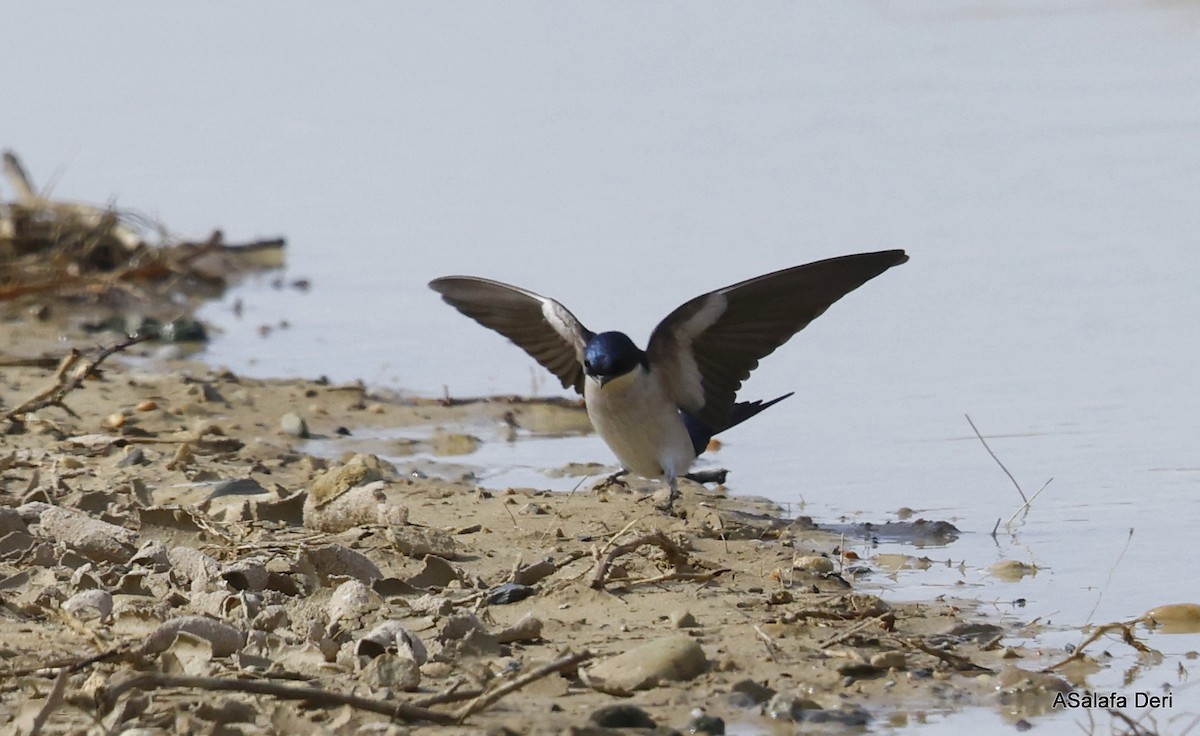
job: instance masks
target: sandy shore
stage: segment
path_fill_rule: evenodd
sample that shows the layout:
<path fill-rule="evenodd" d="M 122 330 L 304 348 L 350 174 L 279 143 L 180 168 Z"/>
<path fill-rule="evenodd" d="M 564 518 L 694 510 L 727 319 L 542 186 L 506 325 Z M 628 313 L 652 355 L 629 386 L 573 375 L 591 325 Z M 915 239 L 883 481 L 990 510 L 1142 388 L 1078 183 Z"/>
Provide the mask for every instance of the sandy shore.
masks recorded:
<path fill-rule="evenodd" d="M 789 733 L 812 726 L 834 732 L 869 723 L 906 723 L 932 712 L 1003 703 L 1014 719 L 1041 709 L 1062 680 L 1013 668 L 1032 653 L 1005 646 L 1006 629 L 985 619 L 972 601 L 898 602 L 863 582 L 895 562 L 841 555 L 840 538 L 806 519 L 786 520 L 768 503 L 728 497 L 719 489 L 686 482 L 678 516 L 665 516 L 648 501 L 653 484 L 610 484 L 565 495 L 528 489 L 488 492 L 471 483 L 411 477 L 370 453 L 388 450 L 369 439 L 377 428 L 411 427 L 437 455 L 470 450 L 474 425 L 544 428 L 586 426 L 586 416 L 577 404 L 502 399 L 461 402 L 416 401 L 313 381 L 247 379 L 192 363 L 126 360 L 148 350 L 136 345 L 53 405 L 1 423 L 0 470 L 0 731 L 55 733 L 639 733 L 617 727 L 721 733 L 721 721 L 744 732 Z M 5 367 L 0 367 L 0 415 L 55 383 L 53 363 L 19 365 L 15 357 L 62 356 L 66 349 L 34 325 L 7 323 Z"/>

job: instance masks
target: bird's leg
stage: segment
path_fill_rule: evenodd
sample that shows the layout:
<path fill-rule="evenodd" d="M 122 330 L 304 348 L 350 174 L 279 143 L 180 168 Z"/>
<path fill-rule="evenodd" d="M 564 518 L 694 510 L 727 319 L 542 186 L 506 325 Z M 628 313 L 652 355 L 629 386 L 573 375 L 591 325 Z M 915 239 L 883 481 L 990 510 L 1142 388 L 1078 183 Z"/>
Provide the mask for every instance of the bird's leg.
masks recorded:
<path fill-rule="evenodd" d="M 679 494 L 677 484 L 677 478 L 672 472 L 667 478 L 669 493 L 668 497 L 665 502 L 656 508 L 667 513 L 674 514 L 673 506 Z"/>

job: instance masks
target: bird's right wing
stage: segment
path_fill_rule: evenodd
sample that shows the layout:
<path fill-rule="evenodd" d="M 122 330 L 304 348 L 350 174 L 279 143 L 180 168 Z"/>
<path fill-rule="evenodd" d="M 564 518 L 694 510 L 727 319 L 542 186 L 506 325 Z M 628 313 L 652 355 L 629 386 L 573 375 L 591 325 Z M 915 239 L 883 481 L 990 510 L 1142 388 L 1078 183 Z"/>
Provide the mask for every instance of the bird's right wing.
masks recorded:
<path fill-rule="evenodd" d="M 583 326 L 573 314 L 557 301 L 517 287 L 477 277 L 452 276 L 435 279 L 428 285 L 442 296 L 443 300 L 477 322 L 505 336 L 559 378 L 564 388 L 573 388 L 582 395 L 584 383 L 583 355 L 587 342 L 594 335 Z"/>
<path fill-rule="evenodd" d="M 679 406 L 715 432 L 728 427 L 733 415 L 737 391 L 759 362 L 828 309 L 834 302 L 884 271 L 909 259 L 902 250 L 841 256 L 759 276 L 697 297 L 674 310 L 654 329 L 647 350 L 652 365 L 661 367 L 668 390 Z"/>

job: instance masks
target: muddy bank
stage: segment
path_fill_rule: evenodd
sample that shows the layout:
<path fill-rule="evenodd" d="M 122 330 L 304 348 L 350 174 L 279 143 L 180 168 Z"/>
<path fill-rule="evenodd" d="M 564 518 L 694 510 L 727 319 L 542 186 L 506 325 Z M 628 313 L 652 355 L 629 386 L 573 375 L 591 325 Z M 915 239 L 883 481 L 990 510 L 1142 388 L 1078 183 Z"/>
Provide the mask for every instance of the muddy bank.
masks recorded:
<path fill-rule="evenodd" d="M 413 477 L 374 455 L 353 453 L 354 439 L 380 427 L 418 427 L 451 451 L 474 440 L 462 428 L 485 425 L 577 427 L 586 420 L 577 404 L 508 399 L 457 403 L 405 399 L 322 382 L 249 380 L 192 363 L 136 362 L 155 349 L 137 344 L 53 405 L 5 422 L 0 462 L 0 724 L 19 733 L 125 732 L 314 733 L 599 733 L 622 726 L 720 733 L 721 723 L 781 734 L 820 723 L 833 730 L 920 719 L 921 713 L 1005 702 L 1016 718 L 1039 708 L 1064 681 L 1012 669 L 1031 653 L 1004 645 L 1008 631 L 980 616 L 971 600 L 912 603 L 889 600 L 866 582 L 897 563 L 841 555 L 842 531 L 784 519 L 768 504 L 728 498 L 721 490 L 685 483 L 680 517 L 664 516 L 648 501 L 653 484 L 609 485 L 565 495 L 529 489 L 486 491 L 469 482 Z M 0 373 L 0 399 L 6 412 L 53 381 L 53 361 L 21 365 L 10 356 Z"/>

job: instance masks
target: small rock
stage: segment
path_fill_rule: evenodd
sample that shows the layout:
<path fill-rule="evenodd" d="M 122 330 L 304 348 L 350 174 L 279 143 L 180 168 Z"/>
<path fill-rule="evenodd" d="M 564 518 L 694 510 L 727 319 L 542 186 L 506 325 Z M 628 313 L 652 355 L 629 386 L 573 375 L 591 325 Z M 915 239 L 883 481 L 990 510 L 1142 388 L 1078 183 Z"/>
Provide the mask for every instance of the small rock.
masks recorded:
<path fill-rule="evenodd" d="M 364 668 L 362 674 L 368 685 L 378 688 L 388 688 L 404 691 L 414 691 L 420 686 L 421 678 L 421 672 L 419 664 L 411 658 L 391 653 L 384 653 L 370 660 Z"/>
<path fill-rule="evenodd" d="M 189 615 L 170 619 L 159 626 L 146 640 L 143 649 L 147 654 L 156 654 L 164 651 L 170 647 L 179 633 L 185 633 L 206 640 L 211 645 L 213 657 L 222 657 L 233 653 L 242 647 L 245 641 L 245 636 L 242 632 L 226 623 L 202 616 Z"/>
<path fill-rule="evenodd" d="M 375 455 L 363 454 L 356 454 L 345 464 L 329 469 L 313 480 L 308 493 L 314 504 L 319 506 L 330 502 L 353 487 L 366 485 L 373 482 L 397 477 L 397 472 L 394 466 L 381 460 Z"/>
<path fill-rule="evenodd" d="M 514 625 L 498 632 L 495 636 L 500 643 L 508 643 L 540 640 L 543 627 L 543 622 L 531 613 L 527 613 Z"/>
<path fill-rule="evenodd" d="M 734 684 L 730 689 L 731 694 L 738 694 L 747 697 L 752 704 L 757 705 L 770 701 L 776 694 L 775 690 L 750 679 L 744 679 Z"/>
<path fill-rule="evenodd" d="M 522 585 L 533 585 L 548 576 L 556 572 L 558 568 L 551 560 L 543 560 L 536 563 L 520 567 L 513 576 L 513 582 Z"/>
<path fill-rule="evenodd" d="M 452 612 L 454 607 L 452 602 L 446 597 L 427 593 L 410 602 L 410 607 L 413 612 L 419 614 L 441 616 L 447 615 Z"/>
<path fill-rule="evenodd" d="M 435 588 L 439 589 L 447 587 L 450 583 L 462 579 L 462 574 L 449 562 L 437 556 L 428 555 L 423 558 L 423 568 L 419 573 L 406 580 L 408 584 L 417 588 Z"/>
<path fill-rule="evenodd" d="M 296 413 L 292 412 L 285 413 L 280 421 L 280 428 L 283 433 L 292 436 L 300 438 L 309 438 L 309 432 L 306 421 Z"/>
<path fill-rule="evenodd" d="M 849 660 L 838 663 L 835 668 L 838 673 L 848 678 L 855 679 L 867 679 L 880 676 L 886 672 L 878 666 L 866 662 Z"/>
<path fill-rule="evenodd" d="M 987 568 L 987 572 L 993 577 L 1005 582 L 1016 582 L 1027 576 L 1037 575 L 1038 567 L 1016 560 L 1003 560 L 992 564 Z"/>
<path fill-rule="evenodd" d="M 688 681 L 704 672 L 709 663 L 701 646 L 688 636 L 676 635 L 648 642 L 606 660 L 588 669 L 587 674 L 589 678 L 597 678 L 607 686 L 629 691 L 655 687 L 662 681 Z"/>
<path fill-rule="evenodd" d="M 814 701 L 783 693 L 779 693 L 771 698 L 765 709 L 765 715 L 772 719 L 782 721 L 798 721 L 805 720 L 804 711 L 821 711 L 821 706 Z"/>
<path fill-rule="evenodd" d="M 130 561 L 130 565 L 145 567 L 157 572 L 165 572 L 171 567 L 166 546 L 160 540 L 152 540 L 143 544 Z"/>
<path fill-rule="evenodd" d="M 98 619 L 106 622 L 111 616 L 113 608 L 113 596 L 106 591 L 97 589 L 81 591 L 62 603 L 63 610 L 81 620 L 89 620 Z"/>
<path fill-rule="evenodd" d="M 698 622 L 692 613 L 685 610 L 671 612 L 669 619 L 671 626 L 676 629 L 691 628 L 698 626 Z"/>
<path fill-rule="evenodd" d="M 904 653 L 899 651 L 891 651 L 874 654 L 870 659 L 870 664 L 874 666 L 887 670 L 904 670 L 906 667 L 906 657 Z"/>
<path fill-rule="evenodd" d="M 361 553 L 342 545 L 331 544 L 306 550 L 301 554 L 302 558 L 308 561 L 322 579 L 332 576 L 346 576 L 368 583 L 383 577 L 382 572 L 371 560 Z"/>
<path fill-rule="evenodd" d="M 140 412 L 147 412 L 159 408 L 156 402 L 152 400 L 143 400 L 136 405 L 136 410 Z"/>
<path fill-rule="evenodd" d="M 4 507 L 0 507 L 0 536 L 13 532 L 26 532 L 27 529 L 20 513 L 15 509 Z"/>
<path fill-rule="evenodd" d="M 368 484 L 341 489 L 337 486 L 327 487 L 321 492 L 316 491 L 317 481 L 305 497 L 303 505 L 303 523 L 306 527 L 320 531 L 335 533 L 363 525 L 380 525 L 392 530 L 403 527 L 408 521 L 408 508 L 388 502 L 387 493 L 388 484 L 384 481 L 373 481 Z"/>
<path fill-rule="evenodd" d="M 239 478 L 218 481 L 212 484 L 212 489 L 208 496 L 209 500 L 227 496 L 249 496 L 263 494 L 268 492 L 260 483 L 252 478 Z"/>
<path fill-rule="evenodd" d="M 269 577 L 269 573 L 263 561 L 251 557 L 234 562 L 226 566 L 219 575 L 235 590 L 242 591 L 261 591 L 266 587 Z"/>
<path fill-rule="evenodd" d="M 588 719 L 598 726 L 606 728 L 623 729 L 631 728 L 652 729 L 657 728 L 657 723 L 651 718 L 647 712 L 636 706 L 628 704 L 615 704 L 601 707 L 590 714 Z"/>
<path fill-rule="evenodd" d="M 377 657 L 387 653 L 394 653 L 410 659 L 420 666 L 428 661 L 428 653 L 423 641 L 397 621 L 391 620 L 379 624 L 355 643 L 354 653 L 359 656 Z"/>
<path fill-rule="evenodd" d="M 427 555 L 433 555 L 444 558 L 454 558 L 457 554 L 457 544 L 452 536 L 444 530 L 434 528 L 410 526 L 393 526 L 386 531 L 388 540 L 397 551 L 409 557 L 421 558 Z"/>
<path fill-rule="evenodd" d="M 537 590 L 530 586 L 511 583 L 505 583 L 490 590 L 487 595 L 486 602 L 490 605 L 504 605 L 518 602 L 536 594 Z"/>
<path fill-rule="evenodd" d="M 128 529 L 96 519 L 74 510 L 37 502 L 22 505 L 16 509 L 26 523 L 35 523 L 34 535 L 63 543 L 93 561 L 123 563 L 128 562 L 136 551 L 137 535 Z"/>
<path fill-rule="evenodd" d="M 820 574 L 824 574 L 833 572 L 835 568 L 833 561 L 826 557 L 818 555 L 806 555 L 794 559 L 793 564 L 793 569 L 806 571 Z"/>
<path fill-rule="evenodd" d="M 721 718 L 709 715 L 701 709 L 697 708 L 692 713 L 691 719 L 686 727 L 687 732 L 693 734 L 707 734 L 711 736 L 723 736 L 726 732 L 725 722 Z"/>
<path fill-rule="evenodd" d="M 144 451 L 139 447 L 128 447 L 120 458 L 116 462 L 117 467 L 130 467 L 147 463 Z"/>

